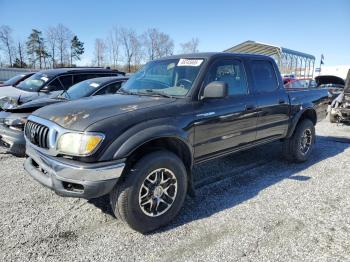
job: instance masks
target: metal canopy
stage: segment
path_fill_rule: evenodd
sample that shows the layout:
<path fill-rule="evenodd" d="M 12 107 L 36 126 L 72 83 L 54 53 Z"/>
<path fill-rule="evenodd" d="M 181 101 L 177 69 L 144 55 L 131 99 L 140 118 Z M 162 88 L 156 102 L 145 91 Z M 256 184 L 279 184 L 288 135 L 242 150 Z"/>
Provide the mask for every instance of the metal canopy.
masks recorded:
<path fill-rule="evenodd" d="M 306 78 L 313 77 L 315 58 L 313 55 L 308 54 L 286 48 L 258 42 L 249 40 L 225 50 L 224 52 L 239 53 L 248 53 L 265 55 L 273 57 L 276 61 L 282 74 L 287 75 L 293 75 L 300 78 L 302 77 Z"/>

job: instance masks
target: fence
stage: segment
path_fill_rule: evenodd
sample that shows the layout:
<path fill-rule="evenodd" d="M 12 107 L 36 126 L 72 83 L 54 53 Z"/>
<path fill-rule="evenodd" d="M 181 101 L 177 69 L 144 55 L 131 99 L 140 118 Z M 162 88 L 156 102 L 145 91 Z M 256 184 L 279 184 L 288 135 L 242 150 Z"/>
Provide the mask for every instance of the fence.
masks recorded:
<path fill-rule="evenodd" d="M 37 71 L 37 70 L 30 69 L 18 68 L 0 68 L 0 82 L 2 82 L 7 80 L 16 75 L 26 72 L 30 72 Z"/>

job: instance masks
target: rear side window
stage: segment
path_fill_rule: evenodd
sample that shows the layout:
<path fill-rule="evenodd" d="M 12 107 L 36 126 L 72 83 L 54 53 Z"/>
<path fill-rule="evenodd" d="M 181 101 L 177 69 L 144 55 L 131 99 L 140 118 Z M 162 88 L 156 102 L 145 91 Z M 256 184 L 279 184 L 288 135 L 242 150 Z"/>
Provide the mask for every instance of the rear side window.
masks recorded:
<path fill-rule="evenodd" d="M 238 60 L 220 60 L 222 61 L 215 62 L 210 69 L 208 76 L 205 83 L 207 84 L 214 81 L 222 81 L 228 84 L 228 93 L 230 96 L 235 95 L 243 95 L 248 93 L 246 78 L 244 72 L 242 63 Z"/>
<path fill-rule="evenodd" d="M 73 76 L 73 80 L 74 84 L 78 83 L 85 80 L 98 77 L 96 74 L 78 74 Z"/>
<path fill-rule="evenodd" d="M 68 75 L 66 76 L 60 76 L 59 78 L 61 82 L 65 89 L 68 89 L 71 85 L 72 87 L 73 82 L 72 81 L 72 75 Z"/>
<path fill-rule="evenodd" d="M 278 84 L 273 66 L 271 62 L 263 60 L 254 60 L 250 62 L 252 74 L 253 79 L 257 92 L 271 92 L 277 89 L 278 88 Z"/>

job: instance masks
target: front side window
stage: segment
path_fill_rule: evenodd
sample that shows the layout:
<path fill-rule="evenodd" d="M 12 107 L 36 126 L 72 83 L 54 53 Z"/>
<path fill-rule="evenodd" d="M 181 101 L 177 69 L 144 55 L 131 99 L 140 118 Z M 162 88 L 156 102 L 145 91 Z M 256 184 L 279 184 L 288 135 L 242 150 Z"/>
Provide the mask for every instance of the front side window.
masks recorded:
<path fill-rule="evenodd" d="M 140 94 L 152 94 L 161 93 L 170 96 L 183 96 L 187 95 L 196 79 L 201 67 L 204 62 L 204 59 L 168 59 L 162 60 L 152 61 L 147 64 L 127 81 L 121 89 L 121 91 Z"/>
<path fill-rule="evenodd" d="M 122 84 L 122 82 L 115 82 L 117 83 L 113 83 L 108 85 L 97 92 L 96 95 L 101 95 L 114 94 L 118 91 Z"/>
<path fill-rule="evenodd" d="M 44 87 L 48 81 L 52 79 L 53 78 L 43 73 L 40 73 L 40 72 L 31 76 L 18 84 L 16 87 L 23 90 L 31 92 L 36 92 L 40 91 L 40 89 Z"/>
<path fill-rule="evenodd" d="M 270 92 L 274 91 L 278 88 L 278 84 L 275 72 L 272 63 L 268 61 L 264 60 L 253 60 L 250 64 L 254 83 L 257 90 L 257 92 Z"/>
<path fill-rule="evenodd" d="M 224 60 L 214 63 L 213 66 L 209 70 L 205 84 L 209 84 L 210 82 L 217 81 L 222 81 L 228 84 L 228 93 L 230 96 L 235 95 L 243 95 L 248 93 L 247 83 L 242 63 L 238 60 Z"/>
<path fill-rule="evenodd" d="M 47 87 L 48 87 L 48 91 L 59 91 L 63 89 L 63 86 L 62 86 L 60 81 L 59 81 L 57 77 L 56 79 L 49 83 Z"/>

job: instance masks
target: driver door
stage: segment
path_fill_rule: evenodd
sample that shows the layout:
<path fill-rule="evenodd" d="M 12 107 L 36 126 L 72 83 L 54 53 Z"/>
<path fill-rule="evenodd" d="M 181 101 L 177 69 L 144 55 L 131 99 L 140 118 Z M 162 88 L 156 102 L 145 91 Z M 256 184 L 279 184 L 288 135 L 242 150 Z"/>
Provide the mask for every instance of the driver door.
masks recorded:
<path fill-rule="evenodd" d="M 225 81 L 228 85 L 228 97 L 219 99 L 206 99 L 199 101 L 195 113 L 196 120 L 195 125 L 195 158 L 199 159 L 207 157 L 211 155 L 220 154 L 248 144 L 255 141 L 257 120 L 256 103 L 255 97 L 249 91 L 243 63 L 237 59 L 221 59 L 213 64 L 208 72 L 208 76 L 204 83 L 204 86 L 213 81 Z"/>

